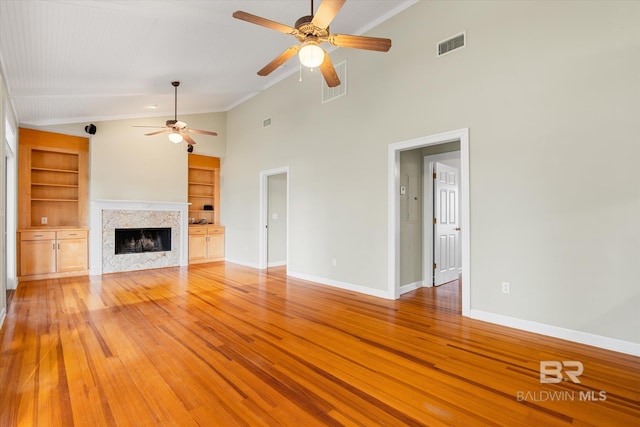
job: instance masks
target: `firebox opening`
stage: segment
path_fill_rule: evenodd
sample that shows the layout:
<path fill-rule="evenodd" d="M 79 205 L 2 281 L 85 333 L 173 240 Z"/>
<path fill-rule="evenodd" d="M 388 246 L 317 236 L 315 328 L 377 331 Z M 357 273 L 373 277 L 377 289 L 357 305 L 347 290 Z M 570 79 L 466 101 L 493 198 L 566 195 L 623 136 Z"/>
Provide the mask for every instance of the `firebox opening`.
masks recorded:
<path fill-rule="evenodd" d="M 127 228 L 123 229 L 115 228 L 115 255 L 147 252 L 171 251 L 171 228 Z"/>

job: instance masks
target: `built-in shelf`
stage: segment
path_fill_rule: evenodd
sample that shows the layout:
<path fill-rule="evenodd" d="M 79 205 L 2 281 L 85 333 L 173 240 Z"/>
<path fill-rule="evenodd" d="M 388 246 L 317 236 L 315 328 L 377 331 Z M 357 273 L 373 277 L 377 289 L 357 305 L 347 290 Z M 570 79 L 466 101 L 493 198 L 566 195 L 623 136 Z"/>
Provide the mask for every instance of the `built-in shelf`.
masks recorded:
<path fill-rule="evenodd" d="M 62 277 L 70 275 L 82 275 L 88 273 L 88 223 L 87 219 L 88 205 L 88 156 L 89 140 L 85 138 L 24 128 L 20 128 L 20 134 L 18 184 L 18 198 L 19 210 L 18 225 L 20 242 L 18 246 L 19 270 L 18 274 L 21 280 L 30 280 Z"/>
<path fill-rule="evenodd" d="M 189 185 L 208 186 L 213 187 L 216 185 L 213 183 L 195 182 L 189 182 Z"/>
<path fill-rule="evenodd" d="M 78 170 L 57 169 L 48 168 L 36 167 L 32 167 L 31 170 L 34 171 L 42 171 L 60 173 L 66 173 L 77 174 Z"/>
<path fill-rule="evenodd" d="M 188 179 L 188 189 L 189 215 L 190 221 L 199 222 L 203 220 L 210 224 L 219 224 L 219 158 L 189 154 Z M 204 206 L 211 206 L 212 209 L 204 209 Z"/>

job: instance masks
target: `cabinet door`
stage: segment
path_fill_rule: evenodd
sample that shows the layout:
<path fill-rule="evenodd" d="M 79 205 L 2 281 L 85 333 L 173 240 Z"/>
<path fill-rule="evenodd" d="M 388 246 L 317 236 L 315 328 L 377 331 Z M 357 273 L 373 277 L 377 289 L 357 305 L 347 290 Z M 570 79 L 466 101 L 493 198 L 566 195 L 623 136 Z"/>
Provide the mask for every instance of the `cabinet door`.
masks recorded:
<path fill-rule="evenodd" d="M 79 238 L 67 239 L 58 240 L 57 247 L 57 272 L 63 272 L 85 270 L 88 268 L 88 258 L 87 239 Z"/>
<path fill-rule="evenodd" d="M 208 258 L 220 258 L 224 257 L 224 233 L 213 233 L 209 235 L 208 248 Z"/>
<path fill-rule="evenodd" d="M 56 253 L 54 240 L 22 240 L 20 243 L 20 275 L 25 276 L 52 273 L 56 272 Z"/>
<path fill-rule="evenodd" d="M 207 246 L 207 234 L 189 234 L 189 261 L 196 260 L 201 260 L 206 258 Z"/>

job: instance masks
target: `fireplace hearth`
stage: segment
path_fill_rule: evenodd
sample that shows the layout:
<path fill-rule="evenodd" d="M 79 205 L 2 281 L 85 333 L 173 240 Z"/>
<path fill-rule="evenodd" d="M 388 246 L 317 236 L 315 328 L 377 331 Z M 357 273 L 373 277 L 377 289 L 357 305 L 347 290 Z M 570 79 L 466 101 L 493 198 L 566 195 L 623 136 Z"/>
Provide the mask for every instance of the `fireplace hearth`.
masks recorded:
<path fill-rule="evenodd" d="M 160 227 L 156 228 L 115 228 L 115 254 L 119 255 L 137 253 L 171 251 L 171 228 L 167 227 Z"/>

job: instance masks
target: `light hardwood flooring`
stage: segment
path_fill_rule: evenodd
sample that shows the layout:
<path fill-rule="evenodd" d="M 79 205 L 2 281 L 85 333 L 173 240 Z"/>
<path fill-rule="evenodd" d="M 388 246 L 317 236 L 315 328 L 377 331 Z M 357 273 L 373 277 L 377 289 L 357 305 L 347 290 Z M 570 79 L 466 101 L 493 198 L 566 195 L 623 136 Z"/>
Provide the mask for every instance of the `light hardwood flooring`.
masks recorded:
<path fill-rule="evenodd" d="M 231 264 L 216 263 L 196 266 L 22 283 L 13 297 L 0 338 L 0 426 L 186 426 L 449 425 L 559 426 L 572 425 L 619 426 L 640 425 L 640 358 L 502 327 L 461 317 L 458 282 L 414 291 L 394 302 L 289 278 L 282 267 L 263 272 Z M 580 361 L 585 367 L 579 383 L 540 384 L 539 366 L 543 360 Z"/>

